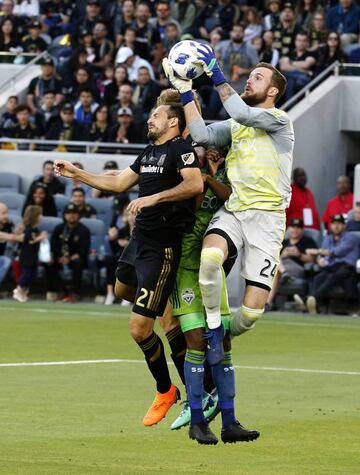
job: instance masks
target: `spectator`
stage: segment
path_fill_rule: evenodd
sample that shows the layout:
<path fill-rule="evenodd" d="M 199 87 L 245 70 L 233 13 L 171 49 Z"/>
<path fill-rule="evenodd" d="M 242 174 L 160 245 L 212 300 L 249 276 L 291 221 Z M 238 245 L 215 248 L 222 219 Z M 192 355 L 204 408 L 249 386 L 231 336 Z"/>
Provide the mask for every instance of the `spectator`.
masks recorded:
<path fill-rule="evenodd" d="M 322 8 L 318 4 L 318 0 L 299 0 L 298 4 L 297 13 L 297 22 L 302 29 L 303 30 L 308 31 L 312 23 L 313 18 L 317 12 L 322 12 Z"/>
<path fill-rule="evenodd" d="M 72 194 L 73 189 L 77 188 L 81 188 L 84 190 L 86 198 L 92 197 L 92 189 L 90 186 L 83 183 L 75 179 L 71 179 L 67 181 L 65 189 L 65 196 L 69 197 L 69 200 Z M 83 165 L 79 162 L 73 162 L 73 166 L 74 165 L 82 170 L 84 169 Z"/>
<path fill-rule="evenodd" d="M 151 15 L 149 4 L 145 1 L 141 1 L 136 5 L 135 20 L 132 25 L 136 30 L 136 39 L 138 54 L 140 57 L 149 61 L 153 60 L 152 54 L 158 57 L 156 59 L 156 64 L 159 64 L 162 58 L 161 53 L 163 49 L 160 34 L 149 22 Z"/>
<path fill-rule="evenodd" d="M 133 24 L 135 17 L 135 6 L 133 0 L 125 0 L 121 3 L 119 2 L 114 24 L 115 42 L 117 48 L 122 43 L 124 34 L 127 28 Z M 136 29 L 135 31 L 135 38 L 136 36 Z"/>
<path fill-rule="evenodd" d="M 38 178 L 34 180 L 31 184 L 29 188 L 30 190 L 34 188 L 38 183 L 45 185 L 49 194 L 53 196 L 57 194 L 63 194 L 65 190 L 65 187 L 58 177 L 55 176 L 54 169 L 54 163 L 52 160 L 48 160 L 43 163 L 42 170 L 42 175 Z"/>
<path fill-rule="evenodd" d="M 75 119 L 78 123 L 86 126 L 90 128 L 93 119 L 93 115 L 95 111 L 98 107 L 98 103 L 94 99 L 91 88 L 82 87 L 79 94 L 79 101 L 75 105 L 74 109 L 75 115 Z"/>
<path fill-rule="evenodd" d="M 121 64 L 116 66 L 114 76 L 114 80 L 105 87 L 104 98 L 104 102 L 109 106 L 110 106 L 116 103 L 118 92 L 119 94 L 119 89 L 121 85 L 126 84 L 131 85 L 128 76 L 127 67 L 123 64 Z"/>
<path fill-rule="evenodd" d="M 92 32 L 97 22 L 102 21 L 100 0 L 88 0 L 86 4 L 86 13 L 85 18 L 79 27 L 83 30 L 87 30 L 88 32 Z"/>
<path fill-rule="evenodd" d="M 14 0 L 3 0 L 1 4 L 0 15 L 2 25 L 6 20 L 10 19 L 13 23 L 14 27 L 14 32 L 18 38 L 22 36 L 23 30 L 24 19 L 14 14 L 14 7 L 15 5 Z"/>
<path fill-rule="evenodd" d="M 98 106 L 94 113 L 93 122 L 90 129 L 89 140 L 95 142 L 110 142 L 110 128 L 111 128 L 109 120 L 109 111 L 107 105 L 103 104 L 103 105 Z M 98 150 L 97 148 L 92 150 L 93 153 Z"/>
<path fill-rule="evenodd" d="M 75 120 L 73 107 L 69 102 L 62 105 L 60 113 L 60 117 L 50 128 L 45 138 L 49 140 L 66 141 L 86 141 L 88 138 L 88 129 L 81 124 L 80 124 Z M 70 147 L 60 144 L 56 149 L 60 151 L 75 150 L 79 148 L 75 146 Z"/>
<path fill-rule="evenodd" d="M 111 121 L 115 124 L 117 117 L 117 113 L 120 108 L 130 108 L 133 114 L 134 120 L 136 122 L 142 122 L 143 113 L 139 106 L 136 106 L 133 101 L 133 88 L 127 84 L 122 84 L 119 89 L 118 102 L 111 107 L 110 110 Z"/>
<path fill-rule="evenodd" d="M 26 209 L 29 205 L 35 205 L 40 207 L 42 211 L 42 216 L 50 216 L 57 217 L 57 211 L 54 199 L 52 195 L 49 192 L 47 185 L 40 182 L 38 182 L 33 184 L 33 185 L 29 190 L 23 207 L 22 214 L 23 216 Z"/>
<path fill-rule="evenodd" d="M 96 218 L 97 211 L 96 210 L 91 204 L 87 203 L 86 202 L 86 198 L 84 189 L 80 187 L 78 188 L 73 188 L 72 193 L 70 201 L 76 205 L 80 215 L 80 218 Z"/>
<path fill-rule="evenodd" d="M 40 1 L 40 11 L 43 25 L 47 32 L 52 38 L 69 33 L 74 32 L 76 22 L 74 18 L 74 3 L 69 0 L 64 1 L 54 0 L 48 1 Z"/>
<path fill-rule="evenodd" d="M 46 50 L 48 46 L 45 40 L 40 36 L 41 32 L 41 23 L 37 20 L 33 20 L 28 27 L 29 34 L 23 37 L 21 41 L 21 45 L 24 52 L 38 54 Z"/>
<path fill-rule="evenodd" d="M 16 122 L 10 129 L 8 129 L 10 137 L 17 139 L 23 139 L 32 140 L 38 138 L 38 132 L 35 125 L 30 121 L 30 116 L 31 112 L 29 107 L 26 105 L 20 105 L 15 108 Z M 34 150 L 36 147 L 34 143 L 29 144 L 25 143 L 17 143 L 17 150 Z"/>
<path fill-rule="evenodd" d="M 80 222 L 80 214 L 76 205 L 69 202 L 64 211 L 64 222 L 56 226 L 51 237 L 51 249 L 53 257 L 53 263 L 46 267 L 46 272 L 48 288 L 47 297 L 48 300 L 54 300 L 58 291 L 66 294 L 61 301 L 73 303 L 79 299 L 81 292 L 81 283 L 83 270 L 87 267 L 88 257 L 90 250 L 90 233 L 87 227 Z M 72 271 L 71 275 L 70 290 L 71 291 L 65 293 L 66 288 L 66 283 L 59 271 L 62 270 L 68 275 L 68 269 Z"/>
<path fill-rule="evenodd" d="M 75 50 L 68 61 L 65 62 L 61 69 L 61 73 L 64 79 L 64 81 L 67 85 L 73 83 L 75 79 L 75 74 L 78 69 L 84 67 L 91 75 L 93 71 L 92 64 L 88 60 L 88 53 L 85 47 L 82 45 Z M 95 58 L 95 54 L 93 58 Z"/>
<path fill-rule="evenodd" d="M 103 99 L 105 91 L 106 86 L 114 81 L 114 75 L 115 69 L 113 65 L 109 64 L 110 65 L 106 66 L 102 72 L 101 76 L 97 79 L 96 84 L 96 86 L 100 94 L 101 101 Z"/>
<path fill-rule="evenodd" d="M 115 282 L 115 273 L 117 262 L 124 249 L 127 247 L 134 227 L 134 216 L 125 209 L 129 202 L 127 195 L 125 195 L 121 200 L 117 200 L 117 215 L 114 219 L 108 232 L 109 246 L 111 250 L 111 254 L 106 255 L 105 259 L 106 275 L 106 296 L 104 304 L 107 305 L 112 305 L 115 299 L 113 290 Z M 120 218 L 122 226 L 120 228 L 117 223 L 118 219 L 116 218 Z"/>
<path fill-rule="evenodd" d="M 335 214 L 331 217 L 330 224 L 330 234 L 325 237 L 320 249 L 308 249 L 307 254 L 317 256 L 317 262 L 321 269 L 319 273 L 314 278 L 306 304 L 309 313 L 316 314 L 318 310 L 318 303 L 331 297 L 331 293 L 335 287 L 342 287 L 345 292 L 344 298 L 347 301 L 356 295 L 355 288 L 355 276 L 356 262 L 359 257 L 359 251 L 358 238 L 351 233 L 345 232 L 345 217 L 341 214 Z"/>
<path fill-rule="evenodd" d="M 190 0 L 179 0 L 176 2 L 171 2 L 171 17 L 175 19 L 180 26 L 180 32 L 186 33 L 192 26 L 194 22 L 196 14 L 196 8 Z"/>
<path fill-rule="evenodd" d="M 175 19 L 171 17 L 171 11 L 169 2 L 166 0 L 159 0 L 156 5 L 156 17 L 150 19 L 149 22 L 158 32 L 162 41 L 164 40 L 165 36 L 165 31 L 167 23 L 173 23 L 177 25 L 179 31 L 181 32 L 181 28 L 179 23 Z"/>
<path fill-rule="evenodd" d="M 280 16 L 281 0 L 268 0 L 266 6 L 270 13 L 266 14 L 264 18 L 264 29 L 267 31 L 275 29 L 279 25 L 280 21 Z"/>
<path fill-rule="evenodd" d="M 256 36 L 261 36 L 263 28 L 262 23 L 262 18 L 258 10 L 254 7 L 249 7 L 246 13 L 245 18 L 246 27 L 244 33 L 244 42 L 251 42 Z"/>
<path fill-rule="evenodd" d="M 15 111 L 18 105 L 19 101 L 17 96 L 9 96 L 6 102 L 6 110 L 3 114 L 1 118 L 0 125 L 0 132 L 3 136 L 7 136 L 7 131 L 13 127 L 16 123 L 17 122 L 16 115 Z"/>
<path fill-rule="evenodd" d="M 90 89 L 95 100 L 99 100 L 99 92 L 96 87 L 92 80 L 91 74 L 90 70 L 86 67 L 81 67 L 75 72 L 75 77 L 72 82 L 68 86 L 66 92 L 66 100 L 73 103 L 78 101 L 80 94 L 81 90 L 84 88 Z"/>
<path fill-rule="evenodd" d="M 145 139 L 143 129 L 139 127 L 134 123 L 133 114 L 130 108 L 126 107 L 123 107 L 118 109 L 117 116 L 117 123 L 110 132 L 110 136 L 111 142 L 124 143 L 122 144 L 135 143 L 144 143 Z"/>
<path fill-rule="evenodd" d="M 138 46 L 136 40 L 136 29 L 131 26 L 127 27 L 123 36 L 123 40 L 121 44 L 121 48 L 125 46 L 131 49 L 136 55 L 138 52 Z"/>
<path fill-rule="evenodd" d="M 317 55 L 317 61 L 315 69 L 315 75 L 319 74 L 336 61 L 338 61 L 341 63 L 345 63 L 347 60 L 347 56 L 343 51 L 340 44 L 340 39 L 339 35 L 335 32 L 330 32 L 327 37 L 326 44 L 319 48 Z"/>
<path fill-rule="evenodd" d="M 51 90 L 55 91 L 56 95 L 56 105 L 59 105 L 63 99 L 63 85 L 61 79 L 55 74 L 55 65 L 53 59 L 49 56 L 42 60 L 41 75 L 31 80 L 28 90 L 27 99 L 27 103 L 32 113 L 36 113 L 36 109 L 40 106 L 42 98 L 46 91 Z"/>
<path fill-rule="evenodd" d="M 149 62 L 142 58 L 134 54 L 133 50 L 125 46 L 119 49 L 115 60 L 116 64 L 126 64 L 128 73 L 129 80 L 132 82 L 136 82 L 138 75 L 138 71 L 140 67 L 147 67 L 150 73 L 151 79 L 155 80 L 154 72 L 152 67 Z"/>
<path fill-rule="evenodd" d="M 310 51 L 317 51 L 321 47 L 325 45 L 327 40 L 328 35 L 328 31 L 326 27 L 326 22 L 324 13 L 318 11 L 313 15 L 311 24 L 309 30 Z"/>
<path fill-rule="evenodd" d="M 301 30 L 300 26 L 296 22 L 296 18 L 294 8 L 291 3 L 285 3 L 282 11 L 280 17 L 280 23 L 272 29 L 274 36 L 274 48 L 279 49 L 280 57 L 289 55 L 295 46 L 295 37 Z"/>
<path fill-rule="evenodd" d="M 291 200 L 289 207 L 286 211 L 287 221 L 287 226 L 294 219 L 302 219 L 305 228 L 320 229 L 320 223 L 319 216 L 314 197 L 310 189 L 306 187 L 307 181 L 307 176 L 305 170 L 302 168 L 295 168 L 293 172 L 293 182 L 291 186 L 292 190 Z"/>
<path fill-rule="evenodd" d="M 238 92 L 242 92 L 246 83 L 249 74 L 253 66 L 258 63 L 258 56 L 256 50 L 250 45 L 244 42 L 244 26 L 241 24 L 234 24 L 230 33 L 230 40 L 225 40 L 220 42 L 216 50 L 217 55 L 221 63 L 223 71 L 230 84 Z"/>
<path fill-rule="evenodd" d="M 309 40 L 306 33 L 303 32 L 296 35 L 295 46 L 295 50 L 291 52 L 288 56 L 284 56 L 280 58 L 280 70 L 285 76 L 288 82 L 285 94 L 285 100 L 290 99 L 293 95 L 310 81 L 313 75 L 313 71 L 316 61 L 314 54 L 308 50 L 309 44 Z"/>
<path fill-rule="evenodd" d="M 165 36 L 164 34 L 163 44 L 166 51 L 168 53 L 173 46 L 180 41 L 180 32 L 179 28 L 177 24 L 173 22 L 170 22 L 166 25 L 165 30 Z"/>
<path fill-rule="evenodd" d="M 154 106 L 159 95 L 161 91 L 159 85 L 154 81 L 151 78 L 149 70 L 147 67 L 141 67 L 138 71 L 137 83 L 134 90 L 133 96 L 133 100 L 134 104 L 141 108 L 143 112 L 143 119 L 147 120 L 148 117 L 151 110 Z"/>
<path fill-rule="evenodd" d="M 11 258 L 5 254 L 6 248 L 6 241 L 12 241 L 13 235 L 14 227 L 13 223 L 9 220 L 8 209 L 5 203 L 0 202 L 0 287 L 6 276 L 11 266 Z"/>
<path fill-rule="evenodd" d="M 323 215 L 322 220 L 328 230 L 331 221 L 331 217 L 336 214 L 341 214 L 346 217 L 349 212 L 353 207 L 354 196 L 351 192 L 351 183 L 349 177 L 345 176 L 339 176 L 336 182 L 337 195 L 328 201 L 325 211 Z"/>
<path fill-rule="evenodd" d="M 21 275 L 17 286 L 13 292 L 13 298 L 20 302 L 24 302 L 28 300 L 28 296 L 29 288 L 35 279 L 37 274 L 39 246 L 41 241 L 47 238 L 47 233 L 44 231 L 40 232 L 38 226 L 41 218 L 42 210 L 40 206 L 30 205 L 25 208 L 23 221 L 24 227 L 24 232 L 21 238 L 20 254 L 19 259 L 21 267 Z"/>
<path fill-rule="evenodd" d="M 59 106 L 55 105 L 56 97 L 55 91 L 50 90 L 45 92 L 41 100 L 41 105 L 37 110 L 34 117 L 35 123 L 38 133 L 40 137 L 44 137 L 48 132 L 53 123 L 59 118 Z"/>
<path fill-rule="evenodd" d="M 328 11 L 327 20 L 327 26 L 330 31 L 335 31 L 340 35 L 341 43 L 343 47 L 358 40 L 360 17 L 360 9 L 353 0 L 340 0 L 339 4 L 333 7 Z"/>
<path fill-rule="evenodd" d="M 30 18 L 35 17 L 39 17 L 40 10 L 39 5 L 39 1 L 37 0 L 17 0 L 13 10 L 14 14 L 19 16 L 22 17 Z"/>
<path fill-rule="evenodd" d="M 270 309 L 281 285 L 298 278 L 303 279 L 305 278 L 305 272 L 304 263 L 314 263 L 314 257 L 306 253 L 307 249 L 312 249 L 317 246 L 313 239 L 304 235 L 304 224 L 301 218 L 292 218 L 287 229 L 288 236 L 284 241 L 282 250 L 280 256 L 280 261 L 272 290 L 271 291 L 267 303 Z"/>
<path fill-rule="evenodd" d="M 95 58 L 93 64 L 97 69 L 98 73 L 99 72 L 108 65 L 112 62 L 114 50 L 114 46 L 112 42 L 107 38 L 108 30 L 106 25 L 103 21 L 98 21 L 95 25 L 93 29 L 94 42 L 95 52 Z"/>
<path fill-rule="evenodd" d="M 360 202 L 356 202 L 353 211 L 353 217 L 347 221 L 346 227 L 346 231 L 356 231 L 360 232 Z"/>
<path fill-rule="evenodd" d="M 86 60 L 89 64 L 93 64 L 95 60 L 95 43 L 93 35 L 93 30 L 83 29 L 81 31 L 81 44 L 84 49 L 85 49 L 86 53 Z"/>
<path fill-rule="evenodd" d="M 228 32 L 230 32 L 234 23 L 236 20 L 236 11 L 235 7 L 232 3 L 232 0 L 219 0 L 212 2 L 200 2 L 200 4 L 205 3 L 205 9 L 204 14 L 202 20 L 202 25 L 199 29 L 200 36 L 205 39 L 208 39 L 211 31 L 216 27 L 220 27 L 223 34 L 225 38 L 228 38 Z"/>
<path fill-rule="evenodd" d="M 279 51 L 272 47 L 273 41 L 273 31 L 265 31 L 262 38 L 260 37 L 255 37 L 252 41 L 252 45 L 257 52 L 260 62 L 270 63 L 272 66 L 277 67 L 279 60 Z"/>
<path fill-rule="evenodd" d="M 0 52 L 7 52 L 14 54 L 21 51 L 20 41 L 15 28 L 15 25 L 12 19 L 9 18 L 4 20 L 0 25 Z M 0 57 L 0 62 L 13 62 L 14 58 L 14 55 L 6 55 Z"/>

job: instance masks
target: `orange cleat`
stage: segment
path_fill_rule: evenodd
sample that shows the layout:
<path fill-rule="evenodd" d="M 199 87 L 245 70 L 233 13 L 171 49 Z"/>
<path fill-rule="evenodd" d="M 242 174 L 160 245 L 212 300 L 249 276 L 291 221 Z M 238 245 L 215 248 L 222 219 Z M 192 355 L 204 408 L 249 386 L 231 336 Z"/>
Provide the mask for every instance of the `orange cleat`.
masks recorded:
<path fill-rule="evenodd" d="M 178 388 L 172 384 L 168 392 L 162 393 L 157 392 L 154 400 L 149 409 L 144 417 L 143 422 L 144 426 L 150 426 L 154 425 L 158 423 L 165 417 L 171 406 L 181 399 L 180 392 Z"/>

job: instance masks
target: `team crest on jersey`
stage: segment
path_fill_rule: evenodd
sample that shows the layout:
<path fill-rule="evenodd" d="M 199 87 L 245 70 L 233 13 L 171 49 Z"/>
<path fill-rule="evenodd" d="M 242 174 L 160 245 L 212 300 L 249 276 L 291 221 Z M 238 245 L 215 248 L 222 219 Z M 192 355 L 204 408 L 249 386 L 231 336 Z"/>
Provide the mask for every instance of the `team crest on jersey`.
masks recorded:
<path fill-rule="evenodd" d="M 183 160 L 184 165 L 189 165 L 193 164 L 195 160 L 195 156 L 193 152 L 189 152 L 191 153 L 182 154 L 181 156 L 182 162 Z"/>
<path fill-rule="evenodd" d="M 192 305 L 191 304 L 195 298 L 195 294 L 193 290 L 191 288 L 187 288 L 183 290 L 182 293 L 181 297 L 183 301 L 185 301 L 188 305 Z"/>

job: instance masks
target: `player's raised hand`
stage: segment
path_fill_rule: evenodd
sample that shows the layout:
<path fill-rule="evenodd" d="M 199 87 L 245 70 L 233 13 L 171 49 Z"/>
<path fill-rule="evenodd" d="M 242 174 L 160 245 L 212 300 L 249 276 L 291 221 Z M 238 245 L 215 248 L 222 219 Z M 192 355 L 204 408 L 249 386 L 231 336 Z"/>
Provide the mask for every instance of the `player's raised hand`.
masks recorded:
<path fill-rule="evenodd" d="M 164 58 L 162 61 L 163 71 L 164 69 L 165 74 L 172 86 L 180 92 L 180 94 L 184 94 L 191 91 L 192 89 L 192 80 L 190 79 L 188 80 L 182 79 L 176 76 L 172 67 L 168 60 L 168 58 Z"/>
<path fill-rule="evenodd" d="M 197 58 L 198 58 L 197 62 L 202 65 L 205 72 L 211 79 L 214 85 L 217 86 L 226 82 L 225 78 L 217 60 L 213 49 L 210 45 L 202 44 L 200 45 L 202 46 L 197 48 Z"/>
<path fill-rule="evenodd" d="M 55 160 L 54 167 L 54 169 L 55 175 L 70 178 L 74 178 L 74 177 L 76 173 L 79 169 L 70 162 L 65 160 Z"/>

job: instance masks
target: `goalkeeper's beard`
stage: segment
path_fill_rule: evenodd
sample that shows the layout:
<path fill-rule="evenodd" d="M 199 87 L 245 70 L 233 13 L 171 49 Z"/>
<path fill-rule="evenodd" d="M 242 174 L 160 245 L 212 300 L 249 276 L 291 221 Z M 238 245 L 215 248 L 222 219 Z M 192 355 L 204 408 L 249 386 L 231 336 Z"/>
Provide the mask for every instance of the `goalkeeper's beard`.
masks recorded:
<path fill-rule="evenodd" d="M 254 93 L 250 95 L 247 95 L 246 92 L 242 93 L 240 97 L 246 104 L 252 107 L 256 106 L 266 101 L 267 97 L 267 94 L 268 90 L 265 91 L 260 93 Z"/>

